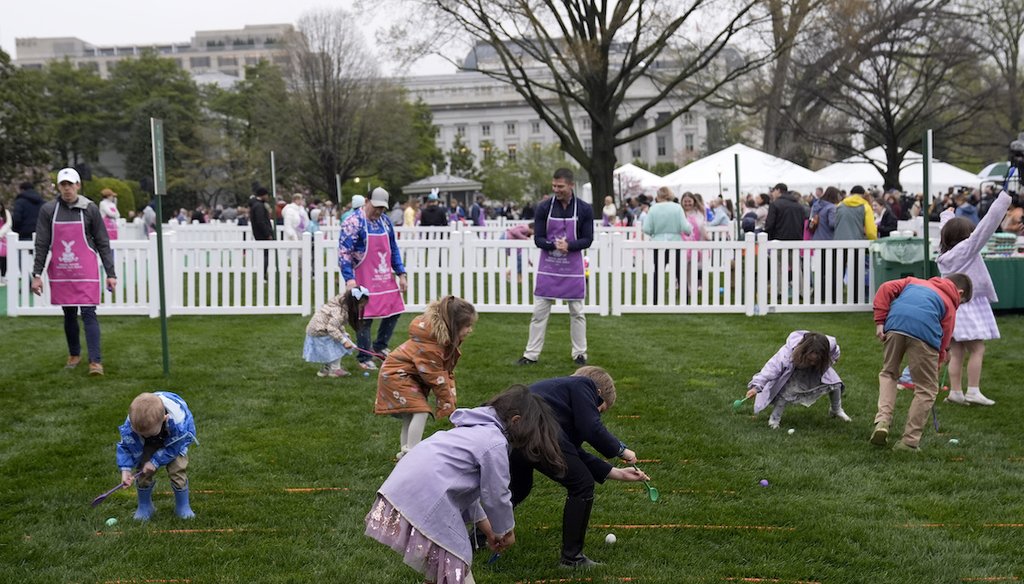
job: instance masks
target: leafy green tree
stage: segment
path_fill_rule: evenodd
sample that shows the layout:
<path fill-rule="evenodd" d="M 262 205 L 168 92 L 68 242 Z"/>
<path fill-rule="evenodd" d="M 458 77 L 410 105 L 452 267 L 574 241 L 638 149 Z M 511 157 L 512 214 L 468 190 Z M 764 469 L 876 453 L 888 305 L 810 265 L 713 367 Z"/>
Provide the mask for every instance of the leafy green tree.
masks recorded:
<path fill-rule="evenodd" d="M 112 109 L 118 113 L 115 128 L 121 133 L 115 144 L 116 149 L 124 155 L 128 177 L 139 179 L 152 176 L 152 150 L 150 117 L 163 120 L 168 192 L 176 197 L 167 204 L 178 205 L 177 197 L 183 196 L 191 188 L 185 179 L 185 165 L 199 163 L 197 127 L 201 119 L 199 92 L 191 77 L 172 60 L 159 57 L 152 51 L 146 51 L 140 58 L 122 61 L 112 70 L 109 81 Z"/>
<path fill-rule="evenodd" d="M 476 176 L 478 172 L 476 166 L 476 158 L 473 152 L 463 141 L 461 135 L 456 135 L 450 150 L 446 153 L 446 157 L 449 163 L 449 172 L 453 175 L 468 178 Z"/>
<path fill-rule="evenodd" d="M 49 126 L 50 147 L 56 164 L 76 166 L 82 162 L 97 162 L 102 144 L 109 138 L 111 143 L 117 143 L 110 134 L 110 117 L 104 106 L 107 83 L 95 71 L 77 68 L 69 59 L 52 62 L 46 67 L 41 77 L 45 98 L 42 102 Z"/>
<path fill-rule="evenodd" d="M 8 54 L 0 48 L 0 183 L 4 183 L 22 174 L 25 168 L 44 164 L 48 159 L 42 102 L 41 85 L 35 82 L 32 75 L 14 67 Z"/>
<path fill-rule="evenodd" d="M 109 188 L 117 194 L 117 208 L 122 217 L 127 217 L 128 212 L 132 210 L 136 210 L 136 203 L 133 188 L 128 182 L 112 177 L 102 177 L 84 182 L 82 186 L 82 194 L 98 204 L 102 197 L 101 193 L 103 189 Z"/>

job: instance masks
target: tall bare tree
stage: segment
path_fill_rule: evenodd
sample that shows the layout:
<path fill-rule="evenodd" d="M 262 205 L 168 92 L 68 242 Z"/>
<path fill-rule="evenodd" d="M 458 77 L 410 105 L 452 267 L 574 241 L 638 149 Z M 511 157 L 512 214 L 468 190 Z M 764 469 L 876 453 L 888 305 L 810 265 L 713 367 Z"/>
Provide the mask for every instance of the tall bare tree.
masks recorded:
<path fill-rule="evenodd" d="M 1024 3 L 1019 0 L 980 0 L 976 2 L 963 0 L 977 9 L 979 34 L 971 36 L 977 41 L 981 51 L 987 56 L 985 67 L 993 74 L 980 76 L 979 82 L 992 85 L 993 91 L 989 114 L 976 127 L 978 131 L 974 146 L 986 152 L 985 160 L 1004 156 L 1008 142 L 1016 138 L 1019 131 L 1024 131 L 1024 60 L 1021 53 L 1024 42 Z"/>
<path fill-rule="evenodd" d="M 458 2 L 443 0 L 406 0 L 400 3 L 420 8 L 412 23 L 389 34 L 426 50 L 441 51 L 439 45 L 454 30 L 475 42 L 473 57 L 459 64 L 463 70 L 474 71 L 511 85 L 558 137 L 563 150 L 589 172 L 595 199 L 613 193 L 612 172 L 616 163 L 615 148 L 662 129 L 727 83 L 766 62 L 770 56 L 742 57 L 730 47 L 753 22 L 752 8 L 759 0 L 620 0 L 616 2 L 595 2 L 591 0 L 466 0 Z M 670 103 L 672 112 L 652 119 L 652 109 Z M 432 43 L 415 32 L 428 32 L 436 42 Z"/>
<path fill-rule="evenodd" d="M 371 165 L 375 139 L 374 120 L 380 113 L 380 97 L 394 92 L 382 78 L 374 57 L 367 50 L 367 43 L 358 31 L 356 18 L 344 10 L 316 10 L 304 14 L 299 20 L 296 33 L 289 41 L 289 64 L 284 68 L 294 106 L 295 121 L 300 139 L 305 148 L 306 181 L 316 189 L 331 193 L 337 198 L 336 175 L 340 176 L 341 182 L 365 174 Z"/>

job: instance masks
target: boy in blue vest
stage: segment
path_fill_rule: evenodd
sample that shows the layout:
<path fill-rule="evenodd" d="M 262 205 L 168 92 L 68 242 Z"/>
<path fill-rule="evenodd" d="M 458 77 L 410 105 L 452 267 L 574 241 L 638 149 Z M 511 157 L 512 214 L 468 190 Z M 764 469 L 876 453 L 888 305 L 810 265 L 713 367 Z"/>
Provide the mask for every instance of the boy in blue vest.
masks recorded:
<path fill-rule="evenodd" d="M 188 446 L 196 440 L 194 419 L 185 401 L 179 396 L 170 392 L 141 393 L 131 403 L 128 417 L 120 428 L 121 440 L 116 449 L 117 464 L 122 474 L 122 483 L 127 487 L 136 481 L 133 473 L 142 472 L 137 481 L 138 505 L 134 518 L 140 521 L 149 520 L 153 514 L 152 491 L 155 483 L 154 475 L 158 468 L 166 466 L 174 494 L 176 515 L 184 520 L 195 517 L 189 502 L 189 487 L 187 473 L 188 459 L 187 454 Z"/>
<path fill-rule="evenodd" d="M 893 446 L 893 450 L 917 452 L 929 411 L 938 393 L 939 369 L 946 359 L 959 304 L 971 300 L 973 287 L 971 280 L 963 273 L 952 273 L 945 277 L 926 280 L 911 277 L 883 283 L 876 293 L 873 306 L 877 337 L 883 344 L 884 361 L 879 376 L 879 397 L 874 429 L 870 438 L 872 444 L 882 447 L 886 446 L 896 400 L 902 360 L 906 356 L 911 376 L 915 382 L 913 400 L 910 407 L 902 438 Z"/>

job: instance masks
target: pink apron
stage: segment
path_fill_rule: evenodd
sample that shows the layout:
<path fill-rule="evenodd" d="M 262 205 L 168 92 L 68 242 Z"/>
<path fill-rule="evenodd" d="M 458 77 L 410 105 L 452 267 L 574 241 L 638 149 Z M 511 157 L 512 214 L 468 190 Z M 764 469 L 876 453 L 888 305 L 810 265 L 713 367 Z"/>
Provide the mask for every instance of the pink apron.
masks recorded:
<path fill-rule="evenodd" d="M 405 306 L 392 269 L 390 240 L 386 223 L 384 233 L 376 234 L 369 232 L 367 222 L 366 239 L 366 251 L 364 257 L 355 267 L 356 281 L 369 290 L 370 298 L 364 310 L 364 318 L 388 317 L 404 312 Z"/>
<path fill-rule="evenodd" d="M 49 265 L 47 269 L 49 279 L 51 304 L 65 306 L 96 306 L 100 304 L 101 293 L 99 261 L 98 255 L 88 244 L 85 231 L 84 212 L 79 208 L 79 220 L 58 222 L 56 218 L 60 210 L 55 208 L 52 226 L 52 234 Z"/>
<path fill-rule="evenodd" d="M 582 300 L 585 296 L 586 284 L 583 254 L 581 250 L 564 253 L 557 250 L 549 251 L 541 249 L 536 278 L 535 295 L 542 298 L 572 300 Z M 549 212 L 547 220 L 547 237 L 550 242 L 564 236 L 569 243 L 576 239 L 577 223 L 577 212 L 575 194 L 572 199 L 573 209 L 572 216 L 568 218 L 553 218 Z M 562 204 L 556 200 L 552 200 L 552 207 Z"/>
<path fill-rule="evenodd" d="M 118 239 L 118 233 L 117 220 L 111 217 L 105 216 L 103 220 L 105 226 L 110 240 L 113 241 Z"/>

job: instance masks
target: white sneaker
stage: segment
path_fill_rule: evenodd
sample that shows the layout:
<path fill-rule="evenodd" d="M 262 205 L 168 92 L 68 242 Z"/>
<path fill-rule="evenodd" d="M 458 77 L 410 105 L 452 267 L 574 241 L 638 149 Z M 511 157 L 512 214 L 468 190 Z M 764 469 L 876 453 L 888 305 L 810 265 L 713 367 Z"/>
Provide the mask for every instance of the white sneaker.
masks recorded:
<path fill-rule="evenodd" d="M 949 403 L 961 405 L 969 405 L 965 395 L 961 392 L 957 392 L 951 391 L 947 397 L 944 400 L 945 403 Z"/>
<path fill-rule="evenodd" d="M 830 410 L 829 415 L 831 417 L 837 418 L 845 422 L 852 422 L 852 418 L 850 418 L 842 409 L 835 411 Z"/>
<path fill-rule="evenodd" d="M 964 399 L 966 403 L 985 406 L 993 406 L 996 402 L 986 397 L 980 392 L 975 393 L 971 393 L 965 394 Z"/>
<path fill-rule="evenodd" d="M 769 419 L 768 424 L 770 428 L 775 430 L 779 429 L 780 425 L 780 421 Z"/>

